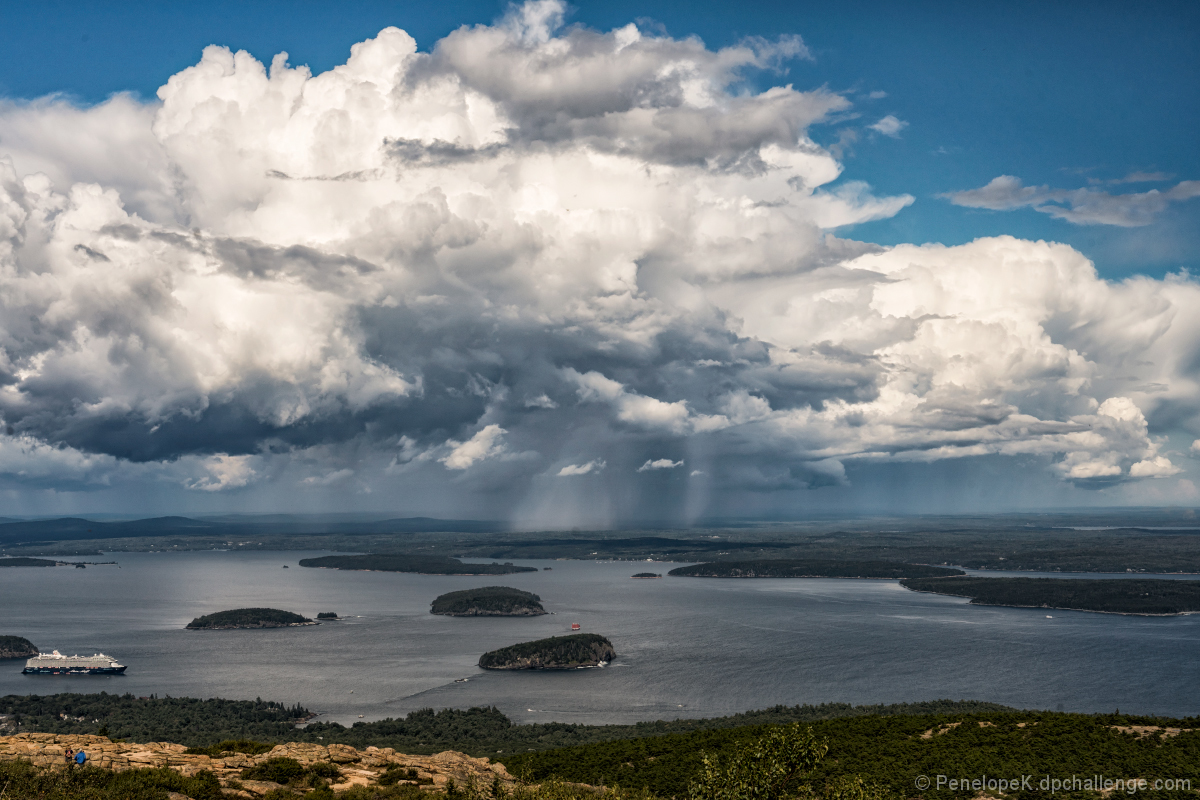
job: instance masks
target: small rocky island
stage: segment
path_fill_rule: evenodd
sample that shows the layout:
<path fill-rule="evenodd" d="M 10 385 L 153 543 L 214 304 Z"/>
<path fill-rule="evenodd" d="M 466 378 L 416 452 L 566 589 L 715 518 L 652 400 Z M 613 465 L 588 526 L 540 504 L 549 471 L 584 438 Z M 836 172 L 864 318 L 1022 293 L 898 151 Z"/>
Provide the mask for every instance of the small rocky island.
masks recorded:
<path fill-rule="evenodd" d="M 431 614 L 458 616 L 534 616 L 546 614 L 538 595 L 513 588 L 497 586 L 479 588 L 452 592 L 437 597 L 431 604 Z"/>
<path fill-rule="evenodd" d="M 641 572 L 630 576 L 635 579 L 651 579 L 660 578 L 663 576 L 661 574 L 649 572 Z"/>
<path fill-rule="evenodd" d="M 479 666 L 486 669 L 501 670 L 563 670 L 599 666 L 612 660 L 616 654 L 611 642 L 603 636 L 588 633 L 555 637 L 517 644 L 486 653 L 479 659 Z"/>
<path fill-rule="evenodd" d="M 185 627 L 189 629 L 206 629 L 210 630 L 275 628 L 319 624 L 312 620 L 295 613 L 269 608 L 243 608 L 217 612 L 195 618 Z"/>
<path fill-rule="evenodd" d="M 336 620 L 339 618 L 337 612 L 321 612 L 317 614 L 317 620 Z"/>
<path fill-rule="evenodd" d="M 960 576 L 966 574 L 960 569 L 884 561 L 865 561 L 773 559 L 710 562 L 681 567 L 669 571 L 668 575 L 677 576 L 723 578 L 847 578 L 892 579 Z"/>
<path fill-rule="evenodd" d="M 537 572 L 537 568 L 514 565 L 510 562 L 485 564 L 467 564 L 455 558 L 440 556 L 397 554 L 364 554 L 362 555 L 330 556 L 302 559 L 298 562 L 301 567 L 372 571 L 386 571 L 442 575 L 493 575 L 523 572 Z"/>
<path fill-rule="evenodd" d="M 9 636 L 0 636 L 0 659 L 21 658 L 29 658 L 39 654 L 38 648 L 25 638 L 17 636 Z"/>

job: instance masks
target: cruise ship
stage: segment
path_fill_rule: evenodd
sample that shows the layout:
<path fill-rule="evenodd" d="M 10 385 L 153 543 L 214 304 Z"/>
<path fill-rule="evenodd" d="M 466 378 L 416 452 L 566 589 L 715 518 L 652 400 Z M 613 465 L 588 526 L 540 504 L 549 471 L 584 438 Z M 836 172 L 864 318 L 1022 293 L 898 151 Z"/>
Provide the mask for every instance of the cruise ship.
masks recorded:
<path fill-rule="evenodd" d="M 114 658 L 99 653 L 92 656 L 65 656 L 55 649 L 52 654 L 40 654 L 28 660 L 22 674 L 84 675 L 89 674 L 111 675 L 124 673 L 126 666 L 118 663 Z"/>

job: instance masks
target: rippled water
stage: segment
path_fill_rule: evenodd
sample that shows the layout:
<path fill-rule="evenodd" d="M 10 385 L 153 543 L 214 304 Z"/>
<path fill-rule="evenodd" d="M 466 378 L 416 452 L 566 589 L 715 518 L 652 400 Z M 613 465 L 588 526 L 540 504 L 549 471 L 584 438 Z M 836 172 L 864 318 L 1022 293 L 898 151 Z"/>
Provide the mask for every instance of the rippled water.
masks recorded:
<path fill-rule="evenodd" d="M 553 570 L 490 578 L 300 569 L 297 560 L 323 552 L 115 553 L 119 567 L 11 568 L 0 571 L 0 634 L 24 635 L 46 650 L 114 655 L 130 668 L 120 677 L 23 676 L 23 661 L 0 661 L 0 694 L 101 691 L 182 696 L 271 699 L 303 705 L 341 722 L 394 716 L 421 707 L 495 705 L 515 720 L 600 723 L 720 715 L 783 703 L 888 703 L 942 698 L 990 700 L 1020 707 L 1190 715 L 1200 714 L 1200 615 L 1163 618 L 968 606 L 965 599 L 907 592 L 894 581 L 814 579 L 629 579 L 645 568 L 664 573 L 674 565 L 548 561 L 520 562 Z M 560 672 L 483 672 L 474 665 L 482 652 L 508 644 L 567 632 L 572 622 L 611 638 L 620 656 L 608 668 Z M 532 618 L 449 618 L 428 614 L 429 602 L 442 592 L 497 583 L 537 592 L 552 615 Z M 244 606 L 270 606 L 306 614 L 330 610 L 351 618 L 318 626 L 258 631 L 185 631 L 182 626 L 199 614 Z"/>

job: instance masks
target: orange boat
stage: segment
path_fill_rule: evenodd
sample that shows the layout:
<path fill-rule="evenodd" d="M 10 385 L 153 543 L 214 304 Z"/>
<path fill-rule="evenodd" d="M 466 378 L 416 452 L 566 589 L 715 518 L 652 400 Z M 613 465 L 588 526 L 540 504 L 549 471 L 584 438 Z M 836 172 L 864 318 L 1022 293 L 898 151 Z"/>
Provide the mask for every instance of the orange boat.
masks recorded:
<path fill-rule="evenodd" d="M 572 623 L 571 628 L 572 631 L 577 631 L 581 629 L 581 627 L 579 623 Z"/>

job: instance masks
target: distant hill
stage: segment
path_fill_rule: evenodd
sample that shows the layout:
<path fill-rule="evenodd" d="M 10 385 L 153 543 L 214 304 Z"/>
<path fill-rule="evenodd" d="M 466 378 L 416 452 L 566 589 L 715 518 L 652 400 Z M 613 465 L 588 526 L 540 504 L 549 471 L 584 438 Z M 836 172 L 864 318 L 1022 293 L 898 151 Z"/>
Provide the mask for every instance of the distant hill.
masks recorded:
<path fill-rule="evenodd" d="M 727 578 L 860 578 L 883 579 L 914 578 L 957 576 L 965 574 L 962 570 L 951 568 L 878 561 L 807 560 L 788 559 L 761 559 L 763 560 L 711 562 L 676 568 L 667 574 L 673 576 Z"/>
<path fill-rule="evenodd" d="M 1200 611 L 1200 581 L 1161 579 L 1068 579 L 1009 577 L 949 577 L 902 580 L 901 585 L 913 591 L 969 597 L 971 604 L 983 605 L 1059 609 L 1152 615 L 1171 615 Z"/>
<path fill-rule="evenodd" d="M 454 558 L 435 556 L 395 554 L 366 554 L 345 556 L 327 556 L 300 560 L 299 565 L 303 567 L 323 568 L 347 570 L 386 571 L 446 575 L 493 575 L 523 572 L 537 572 L 537 568 L 504 564 L 468 564 Z"/>
<path fill-rule="evenodd" d="M 204 534 L 234 538 L 270 534 L 301 535 L 336 534 L 395 534 L 433 532 L 487 533 L 508 530 L 507 525 L 494 521 L 437 519 L 424 517 L 400 518 L 377 521 L 333 521 L 281 515 L 262 520 L 232 518 L 199 520 L 180 516 L 167 516 L 128 521 L 105 522 L 74 517 L 29 521 L 0 521 L 0 545 L 33 544 L 69 540 L 92 540 Z"/>

